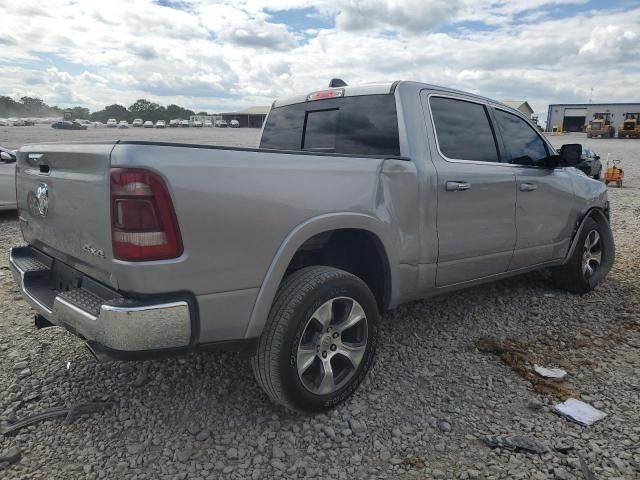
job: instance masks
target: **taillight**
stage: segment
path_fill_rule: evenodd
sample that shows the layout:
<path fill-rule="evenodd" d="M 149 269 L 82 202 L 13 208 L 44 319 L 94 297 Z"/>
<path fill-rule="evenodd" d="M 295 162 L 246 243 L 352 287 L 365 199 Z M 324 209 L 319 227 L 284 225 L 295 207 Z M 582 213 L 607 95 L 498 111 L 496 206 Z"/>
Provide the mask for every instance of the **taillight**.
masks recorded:
<path fill-rule="evenodd" d="M 143 261 L 175 258 L 184 253 L 179 227 L 171 199 L 165 183 L 159 175 L 150 171 L 139 169 L 112 169 L 110 190 L 111 198 L 111 218 L 112 240 L 114 258 L 127 261 Z"/>

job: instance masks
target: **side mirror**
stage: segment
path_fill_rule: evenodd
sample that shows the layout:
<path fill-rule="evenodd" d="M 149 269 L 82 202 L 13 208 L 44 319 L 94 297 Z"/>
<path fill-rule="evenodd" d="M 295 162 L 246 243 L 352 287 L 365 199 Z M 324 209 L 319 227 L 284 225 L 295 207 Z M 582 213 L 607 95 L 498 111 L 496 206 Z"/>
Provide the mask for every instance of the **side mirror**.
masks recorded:
<path fill-rule="evenodd" d="M 598 160 L 600 160 L 601 157 L 599 155 L 595 155 L 595 159 Z"/>
<path fill-rule="evenodd" d="M 16 157 L 8 152 L 4 151 L 0 151 L 0 160 L 5 163 L 12 163 L 16 161 Z"/>
<path fill-rule="evenodd" d="M 566 144 L 561 147 L 559 155 L 560 159 L 560 164 L 568 166 L 575 166 L 581 162 L 582 150 L 582 144 Z"/>

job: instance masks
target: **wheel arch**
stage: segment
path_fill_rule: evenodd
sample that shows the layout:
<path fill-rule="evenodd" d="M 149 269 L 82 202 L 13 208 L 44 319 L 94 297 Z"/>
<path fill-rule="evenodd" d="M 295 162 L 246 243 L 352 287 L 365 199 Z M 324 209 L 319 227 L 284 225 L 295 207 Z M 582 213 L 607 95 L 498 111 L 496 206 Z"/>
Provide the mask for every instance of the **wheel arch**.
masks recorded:
<path fill-rule="evenodd" d="M 352 230 L 365 232 L 371 235 L 379 244 L 386 266 L 388 277 L 384 307 L 392 307 L 395 303 L 397 296 L 393 289 L 396 284 L 398 262 L 393 241 L 387 228 L 383 222 L 367 214 L 351 213 L 330 213 L 311 218 L 300 224 L 291 230 L 278 249 L 266 273 L 256 299 L 245 333 L 245 338 L 254 338 L 261 335 L 278 288 L 283 279 L 292 260 L 301 247 L 312 238 L 325 233 L 343 230 Z"/>
<path fill-rule="evenodd" d="M 606 245 L 611 253 L 609 257 L 612 264 L 615 253 L 615 245 L 612 233 L 609 224 L 609 219 L 607 214 L 601 207 L 591 207 L 583 216 L 578 227 L 575 232 L 569 249 L 562 263 L 563 265 L 566 264 L 574 253 L 582 231 L 584 228 L 585 223 L 588 218 L 591 218 L 598 223 L 607 227 L 605 230 L 606 234 L 603 239 L 606 243 Z"/>

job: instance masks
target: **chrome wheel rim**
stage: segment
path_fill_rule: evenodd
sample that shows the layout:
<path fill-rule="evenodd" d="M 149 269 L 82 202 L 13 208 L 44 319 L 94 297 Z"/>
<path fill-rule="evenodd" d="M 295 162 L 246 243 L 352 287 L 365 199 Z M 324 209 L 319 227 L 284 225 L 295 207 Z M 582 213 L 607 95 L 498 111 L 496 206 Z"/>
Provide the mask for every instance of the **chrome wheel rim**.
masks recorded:
<path fill-rule="evenodd" d="M 328 395 L 340 389 L 353 377 L 364 357 L 368 338 L 368 323 L 363 307 L 351 297 L 336 297 L 325 302 L 315 311 L 305 325 L 297 350 L 296 366 L 299 378 L 306 389 L 315 395 Z"/>
<path fill-rule="evenodd" d="M 587 279 L 593 276 L 599 268 L 602 262 L 602 256 L 603 254 L 600 234 L 596 230 L 592 230 L 586 235 L 583 251 L 582 271 L 585 278 Z"/>

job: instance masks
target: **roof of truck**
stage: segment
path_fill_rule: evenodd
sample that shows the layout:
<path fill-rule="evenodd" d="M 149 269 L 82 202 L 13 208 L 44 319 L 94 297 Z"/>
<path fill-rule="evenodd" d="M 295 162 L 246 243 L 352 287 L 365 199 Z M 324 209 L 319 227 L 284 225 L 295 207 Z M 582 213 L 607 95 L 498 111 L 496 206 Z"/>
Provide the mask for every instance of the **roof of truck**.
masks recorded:
<path fill-rule="evenodd" d="M 425 89 L 434 90 L 451 93 L 462 94 L 468 97 L 472 97 L 486 102 L 490 102 L 496 104 L 501 104 L 501 102 L 472 93 L 432 84 L 412 81 L 386 81 L 384 82 L 375 82 L 351 85 L 343 87 L 319 89 L 304 93 L 276 99 L 273 103 L 272 108 L 293 104 L 306 102 L 308 97 L 311 93 L 318 92 L 343 89 L 345 97 L 350 96 L 368 95 L 387 94 L 392 93 L 400 84 L 412 86 L 418 89 Z M 504 105 L 510 107 L 509 105 Z"/>

